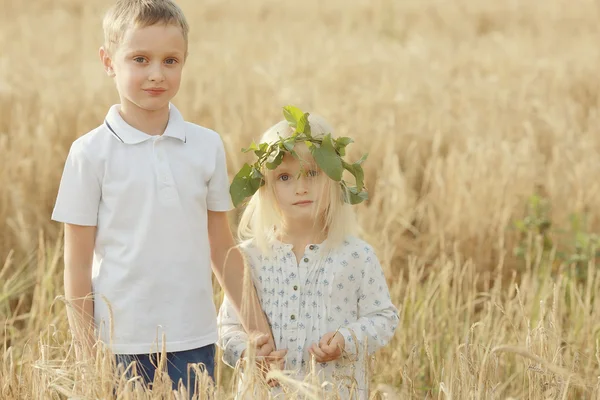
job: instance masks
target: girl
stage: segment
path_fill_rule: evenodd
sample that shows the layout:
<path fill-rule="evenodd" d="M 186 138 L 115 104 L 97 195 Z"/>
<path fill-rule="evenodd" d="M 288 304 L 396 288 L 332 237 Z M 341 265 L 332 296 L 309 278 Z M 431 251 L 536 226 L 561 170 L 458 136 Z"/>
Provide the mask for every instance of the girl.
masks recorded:
<path fill-rule="evenodd" d="M 321 381 L 330 382 L 333 392 L 344 398 L 368 398 L 368 377 L 365 370 L 367 356 L 364 352 L 365 347 L 369 355 L 390 341 L 399 321 L 397 308 L 392 304 L 386 282 L 378 259 L 370 245 L 355 236 L 356 227 L 352 206 L 344 202 L 343 188 L 319 169 L 304 142 L 297 142 L 294 148 L 298 157 L 286 152 L 280 165 L 273 170 L 263 168 L 264 184 L 252 197 L 241 218 L 238 234 L 242 242 L 240 246 L 249 264 L 252 279 L 262 306 L 271 326 L 277 350 L 284 353 L 284 369 L 297 379 L 303 380 L 311 370 L 312 358 L 316 361 L 316 373 Z M 243 358 L 249 341 L 229 300 L 226 296 L 219 312 L 220 345 L 225 363 L 233 367 Z M 292 136 L 295 130 L 284 120 L 271 127 L 263 136 L 261 142 L 272 143 Z M 313 137 L 322 138 L 332 130 L 321 117 L 310 115 L 308 120 Z"/>

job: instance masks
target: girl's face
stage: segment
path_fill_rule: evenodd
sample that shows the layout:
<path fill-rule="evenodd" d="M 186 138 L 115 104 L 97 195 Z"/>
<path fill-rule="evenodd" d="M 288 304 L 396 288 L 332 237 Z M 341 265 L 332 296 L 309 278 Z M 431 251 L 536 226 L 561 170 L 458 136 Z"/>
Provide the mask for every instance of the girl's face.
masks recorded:
<path fill-rule="evenodd" d="M 316 218 L 322 216 L 328 202 L 325 187 L 327 176 L 317 166 L 312 157 L 301 154 L 303 162 L 286 153 L 281 164 L 275 170 L 270 171 L 274 193 L 280 210 L 284 219 L 288 223 L 298 224 L 298 222 L 314 224 Z"/>

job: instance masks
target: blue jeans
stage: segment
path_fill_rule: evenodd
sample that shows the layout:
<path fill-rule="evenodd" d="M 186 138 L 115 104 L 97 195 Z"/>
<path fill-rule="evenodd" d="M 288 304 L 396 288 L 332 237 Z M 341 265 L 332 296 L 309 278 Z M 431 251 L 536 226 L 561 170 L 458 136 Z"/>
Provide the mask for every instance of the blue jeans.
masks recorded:
<path fill-rule="evenodd" d="M 195 387 L 196 373 L 190 368 L 189 375 L 190 386 L 187 386 L 188 380 L 188 364 L 200 364 L 200 370 L 205 371 L 211 377 L 214 383 L 215 344 L 211 344 L 203 347 L 185 351 L 166 353 L 167 358 L 166 363 L 168 375 L 172 381 L 172 388 L 176 391 L 180 378 L 183 385 L 192 391 Z M 134 361 L 136 361 L 136 367 L 139 376 L 143 378 L 144 382 L 150 387 L 154 379 L 156 369 L 159 364 L 159 358 L 160 354 L 139 354 L 135 355 L 123 354 L 115 355 L 117 364 L 122 364 L 125 369 Z M 131 378 L 132 373 L 130 368 L 128 372 Z"/>

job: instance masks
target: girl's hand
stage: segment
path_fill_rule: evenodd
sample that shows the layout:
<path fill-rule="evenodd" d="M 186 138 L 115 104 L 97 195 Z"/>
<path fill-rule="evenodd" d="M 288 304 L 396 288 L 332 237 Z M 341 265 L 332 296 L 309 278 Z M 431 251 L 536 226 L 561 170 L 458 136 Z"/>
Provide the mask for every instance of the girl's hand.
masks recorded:
<path fill-rule="evenodd" d="M 275 350 L 271 340 L 267 335 L 261 335 L 253 337 L 250 341 L 250 343 L 255 349 L 255 363 L 264 378 L 270 369 L 282 369 L 285 361 L 285 355 L 287 354 L 287 350 Z M 277 386 L 277 382 L 273 380 L 268 381 L 269 386 Z M 246 357 L 246 350 L 244 350 L 241 355 L 242 360 Z"/>
<path fill-rule="evenodd" d="M 286 349 L 282 350 L 277 350 L 272 352 L 268 355 L 265 357 L 265 361 L 269 364 L 270 368 L 273 369 L 283 370 L 285 362 L 285 357 L 288 351 L 289 350 Z"/>
<path fill-rule="evenodd" d="M 267 356 L 265 357 L 265 361 L 268 365 L 268 370 L 283 370 L 285 363 L 285 357 L 288 351 L 287 348 L 283 350 L 277 350 L 272 352 Z M 267 382 L 270 387 L 280 386 L 279 384 L 275 379 L 271 379 Z"/>
<path fill-rule="evenodd" d="M 327 333 L 322 337 L 318 345 L 314 343 L 309 349 L 309 352 L 314 355 L 317 362 L 326 362 L 333 361 L 341 357 L 342 353 L 345 348 L 345 341 L 343 335 L 336 331 Z"/>

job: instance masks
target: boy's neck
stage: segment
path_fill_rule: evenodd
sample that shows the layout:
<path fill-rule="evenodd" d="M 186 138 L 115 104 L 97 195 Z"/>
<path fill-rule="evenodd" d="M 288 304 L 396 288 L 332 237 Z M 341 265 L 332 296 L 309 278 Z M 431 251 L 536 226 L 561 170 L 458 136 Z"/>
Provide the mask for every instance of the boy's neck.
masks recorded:
<path fill-rule="evenodd" d="M 155 136 L 163 134 L 169 121 L 169 107 L 168 105 L 160 109 L 151 111 L 145 110 L 127 102 L 122 102 L 120 106 L 119 112 L 124 121 L 132 127 L 149 135 Z"/>

